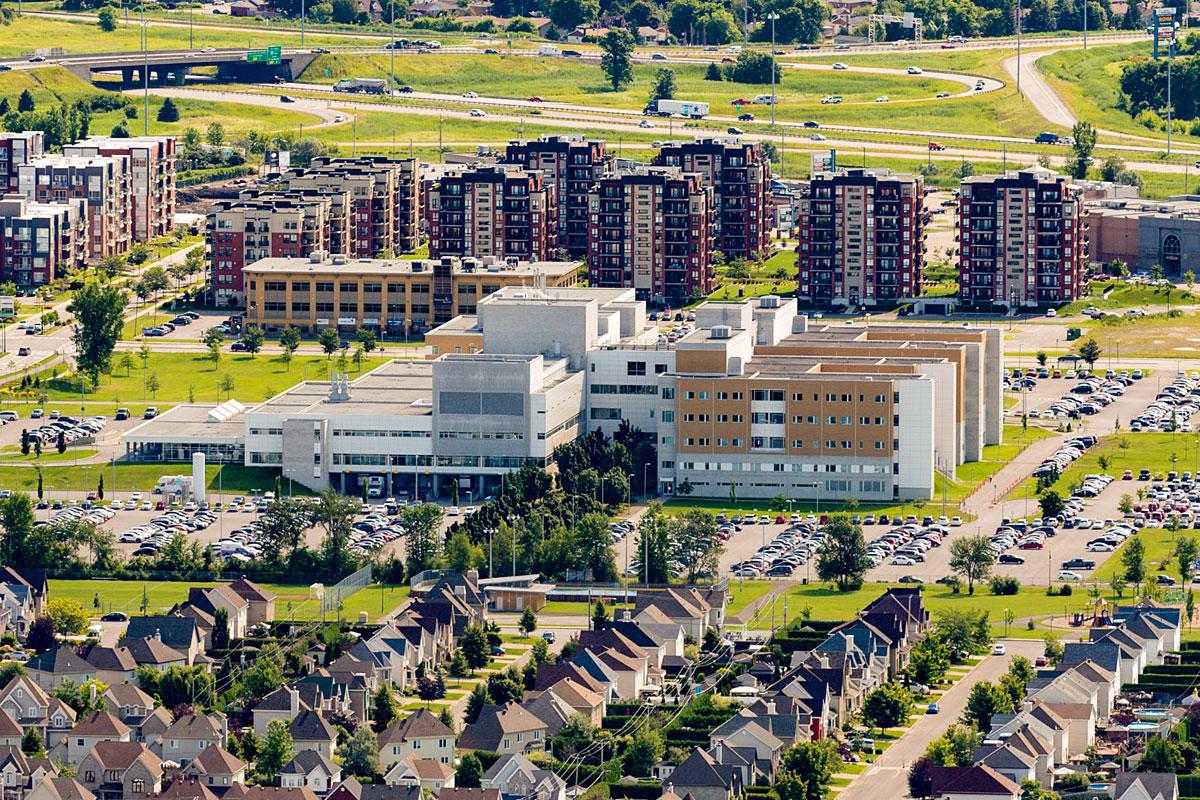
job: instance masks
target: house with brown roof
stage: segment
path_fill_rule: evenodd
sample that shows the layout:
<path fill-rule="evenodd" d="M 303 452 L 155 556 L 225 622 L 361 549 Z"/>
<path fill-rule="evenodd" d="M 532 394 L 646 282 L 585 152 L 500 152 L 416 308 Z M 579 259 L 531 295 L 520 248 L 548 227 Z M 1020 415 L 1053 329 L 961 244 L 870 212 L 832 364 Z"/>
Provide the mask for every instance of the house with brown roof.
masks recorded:
<path fill-rule="evenodd" d="M 402 719 L 396 721 L 378 735 L 379 759 L 381 771 L 386 773 L 392 765 L 412 755 L 437 761 L 444 764 L 453 764 L 455 743 L 454 732 L 429 710 L 423 708 Z"/>
<path fill-rule="evenodd" d="M 102 647 L 98 645 L 92 647 L 86 657 L 87 663 L 93 668 L 96 679 L 109 686 L 124 684 L 131 684 L 135 681 L 138 664 L 132 652 L 127 647 Z"/>
<path fill-rule="evenodd" d="M 172 666 L 186 666 L 190 663 L 185 653 L 166 644 L 159 635 L 155 635 L 142 638 L 132 638 L 127 636 L 119 641 L 119 645 L 129 650 L 139 667 L 148 667 L 164 673 Z"/>
<path fill-rule="evenodd" d="M 698 641 L 702 639 L 706 630 L 711 627 L 719 632 L 723 629 L 724 617 L 725 593 L 716 588 L 673 587 L 661 590 L 639 591 L 636 599 L 633 619 L 637 620 L 643 616 L 648 608 L 656 608 L 662 615 L 652 617 L 656 620 L 666 619 L 683 626 L 686 633 Z"/>
<path fill-rule="evenodd" d="M 28 674 L 17 674 L 0 691 L 0 708 L 21 725 L 24 730 L 37 729 L 44 734 L 51 697 Z"/>
<path fill-rule="evenodd" d="M 400 785 L 417 786 L 438 795 L 446 787 L 453 787 L 455 775 L 454 767 L 437 759 L 419 757 L 414 754 L 410 754 L 394 764 L 385 774 L 385 783 L 392 785 Z"/>
<path fill-rule="evenodd" d="M 214 794 L 221 795 L 234 784 L 245 784 L 246 764 L 240 759 L 234 756 L 217 743 L 208 747 L 183 768 L 183 775 L 194 776 L 202 784 L 211 790 Z"/>
<path fill-rule="evenodd" d="M 202 784 L 193 777 L 176 774 L 164 783 L 164 788 L 158 793 L 152 796 L 151 800 L 217 800 L 217 795 Z"/>
<path fill-rule="evenodd" d="M 502 706 L 488 704 L 483 706 L 476 721 L 467 725 L 459 737 L 458 748 L 466 750 L 475 750 L 505 754 L 520 754 L 545 751 L 548 724 L 518 704 L 511 702 Z"/>
<path fill-rule="evenodd" d="M 155 699 L 132 683 L 111 684 L 103 696 L 104 704 L 109 713 L 117 717 L 134 732 L 134 740 L 141 740 L 141 725 L 156 706 Z"/>
<path fill-rule="evenodd" d="M 174 722 L 171 712 L 160 706 L 153 709 L 143 721 L 139 730 L 140 737 L 138 740 L 144 743 L 149 747 L 157 746 L 162 736 L 171 726 Z"/>
<path fill-rule="evenodd" d="M 227 734 L 227 723 L 223 714 L 215 712 L 210 714 L 187 714 L 178 718 L 172 724 L 151 747 L 152 751 L 162 759 L 177 762 L 183 767 L 213 745 L 224 746 Z"/>
<path fill-rule="evenodd" d="M 57 775 L 57 769 L 49 758 L 33 758 L 25 755 L 19 746 L 6 746 L 0 747 L 0 786 L 4 786 L 4 796 L 8 798 L 14 796 L 19 797 L 26 791 L 46 779 Z"/>
<path fill-rule="evenodd" d="M 113 715 L 105 711 L 95 711 L 80 719 L 67 735 L 67 762 L 77 764 L 98 744 L 107 741 L 126 743 L 131 741 L 131 729 Z"/>
<path fill-rule="evenodd" d="M 288 729 L 297 752 L 305 750 L 313 750 L 329 758 L 333 756 L 337 741 L 337 734 L 335 729 L 320 713 L 310 710 L 305 710 L 289 723 Z"/>
<path fill-rule="evenodd" d="M 932 790 L 931 797 L 935 800 L 1019 800 L 1021 793 L 1020 786 L 1012 780 L 987 766 L 940 767 L 935 765 L 932 769 Z"/>
<path fill-rule="evenodd" d="M 230 584 L 228 588 L 248 602 L 247 623 L 250 626 L 265 622 L 269 623 L 275 621 L 275 595 L 244 577 L 239 577 Z"/>
<path fill-rule="evenodd" d="M 581 714 L 595 725 L 599 726 L 602 722 L 607 706 L 604 694 L 593 690 L 579 681 L 571 677 L 566 677 L 551 686 L 544 692 L 552 695 L 571 709 L 573 713 Z"/>
<path fill-rule="evenodd" d="M 24 731 L 16 721 L 4 711 L 0 710 L 0 746 L 20 747 L 24 735 Z"/>
<path fill-rule="evenodd" d="M 307 787 L 290 788 L 256 785 L 248 788 L 238 800 L 317 800 L 317 796 Z"/>
<path fill-rule="evenodd" d="M 228 617 L 229 635 L 231 639 L 245 638 L 248 625 L 249 601 L 231 588 L 230 584 L 218 584 L 210 588 L 194 587 L 189 590 L 187 603 L 211 614 L 215 618 L 218 610 L 224 610 Z"/>
<path fill-rule="evenodd" d="M 438 800 L 501 800 L 499 789 L 475 788 L 444 787 L 438 795 Z"/>
<path fill-rule="evenodd" d="M 77 764 L 77 779 L 100 800 L 136 800 L 161 790 L 163 773 L 160 759 L 147 749 L 143 743 L 123 741 L 103 741 L 96 744 Z"/>
<path fill-rule="evenodd" d="M 33 785 L 29 792 L 25 794 L 24 800 L 96 800 L 95 795 L 85 787 L 73 778 L 47 777 Z"/>

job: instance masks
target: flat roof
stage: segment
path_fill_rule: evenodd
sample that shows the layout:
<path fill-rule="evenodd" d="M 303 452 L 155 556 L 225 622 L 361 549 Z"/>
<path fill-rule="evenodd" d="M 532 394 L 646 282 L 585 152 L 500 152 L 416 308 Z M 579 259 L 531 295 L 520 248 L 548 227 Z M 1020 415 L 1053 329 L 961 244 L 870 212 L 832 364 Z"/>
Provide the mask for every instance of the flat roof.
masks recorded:
<path fill-rule="evenodd" d="M 437 260 L 372 259 L 368 258 L 352 259 L 336 262 L 330 257 L 317 262 L 306 258 L 271 257 L 259 260 L 244 268 L 246 272 L 262 273 L 271 272 L 295 275 L 341 273 L 349 275 L 377 275 L 382 276 L 420 274 L 432 276 Z M 501 264 L 490 267 L 478 260 L 473 270 L 463 270 L 462 261 L 455 259 L 453 271 L 455 275 L 475 275 L 481 278 L 503 275 L 518 275 L 559 277 L 577 271 L 581 265 L 579 261 L 554 261 L 520 262 L 515 265 Z"/>
<path fill-rule="evenodd" d="M 335 415 L 426 416 L 432 414 L 433 379 L 432 374 L 433 362 L 425 360 L 391 360 L 349 383 L 350 400 L 335 402 L 329 401 L 330 381 L 303 381 L 251 409 L 248 413 L 257 413 L 330 416 Z"/>
<path fill-rule="evenodd" d="M 120 441 L 124 443 L 143 443 L 173 441 L 218 444 L 239 444 L 243 441 L 245 430 L 243 413 L 215 416 L 210 413 L 217 408 L 217 404 L 181 404 L 171 408 L 152 419 L 144 421 L 121 436 Z"/>

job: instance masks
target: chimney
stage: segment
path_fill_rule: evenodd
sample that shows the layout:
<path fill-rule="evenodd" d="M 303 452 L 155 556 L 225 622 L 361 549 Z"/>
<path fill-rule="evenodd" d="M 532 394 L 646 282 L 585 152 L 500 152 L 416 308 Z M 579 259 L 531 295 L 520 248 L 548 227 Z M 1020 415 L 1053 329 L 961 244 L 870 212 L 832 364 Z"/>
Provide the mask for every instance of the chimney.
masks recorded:
<path fill-rule="evenodd" d="M 155 629 L 154 637 L 153 637 L 156 641 L 160 641 L 161 643 L 161 632 L 159 628 Z"/>
<path fill-rule="evenodd" d="M 717 762 L 721 762 L 723 759 L 723 740 L 718 739 L 716 743 L 715 749 L 714 756 Z"/>
<path fill-rule="evenodd" d="M 766 711 L 768 716 L 772 716 L 776 715 L 776 704 L 774 700 L 770 700 L 766 705 Z"/>
<path fill-rule="evenodd" d="M 97 696 L 97 691 L 96 684 L 93 680 L 93 682 L 89 683 L 89 698 L 92 704 L 94 704 Z"/>
<path fill-rule="evenodd" d="M 292 687 L 286 687 L 289 695 L 289 707 L 292 713 L 298 713 L 299 709 L 299 698 L 298 691 Z"/>
<path fill-rule="evenodd" d="M 479 571 L 476 569 L 472 569 L 467 571 L 466 576 L 467 581 L 473 584 L 478 584 L 479 579 Z"/>

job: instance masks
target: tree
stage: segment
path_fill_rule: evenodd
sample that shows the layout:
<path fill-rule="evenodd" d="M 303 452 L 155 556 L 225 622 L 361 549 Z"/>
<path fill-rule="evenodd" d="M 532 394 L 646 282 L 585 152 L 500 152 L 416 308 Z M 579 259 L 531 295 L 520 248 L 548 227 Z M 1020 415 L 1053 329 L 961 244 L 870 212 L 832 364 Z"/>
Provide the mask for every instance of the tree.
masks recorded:
<path fill-rule="evenodd" d="M 248 325 L 243 330 L 241 334 L 241 341 L 247 353 L 254 354 L 259 352 L 265 340 L 265 334 L 262 329 L 254 325 Z"/>
<path fill-rule="evenodd" d="M 440 530 L 442 519 L 442 507 L 433 503 L 423 503 L 416 505 L 409 505 L 402 508 L 399 520 L 404 531 L 406 563 L 408 574 L 414 575 L 434 566 L 441 557 L 442 536 Z"/>
<path fill-rule="evenodd" d="M 228 611 L 222 608 L 217 608 L 214 614 L 214 620 L 212 636 L 212 645 L 214 649 L 223 650 L 228 648 L 230 640 L 229 618 Z"/>
<path fill-rule="evenodd" d="M 269 722 L 266 734 L 263 738 L 255 765 L 260 781 L 266 782 L 274 779 L 295 755 L 294 743 L 286 721 L 276 719 Z"/>
<path fill-rule="evenodd" d="M 724 77 L 719 66 L 716 62 L 710 62 L 706 70 L 704 77 L 705 81 L 723 81 Z"/>
<path fill-rule="evenodd" d="M 754 50 L 745 50 L 739 55 L 735 64 L 731 65 L 729 72 L 729 79 L 736 83 L 767 85 L 772 82 L 772 70 L 774 70 L 775 85 L 779 85 L 782 79 L 782 73 L 780 67 L 774 63 L 772 56 L 764 51 Z"/>
<path fill-rule="evenodd" d="M 301 333 L 296 327 L 288 325 L 280 334 L 279 341 L 282 348 L 285 365 L 290 369 L 290 362 L 301 341 Z"/>
<path fill-rule="evenodd" d="M 177 106 L 171 97 L 167 97 L 158 110 L 156 117 L 157 121 L 161 122 L 170 123 L 179 121 L 180 117 L 180 113 Z"/>
<path fill-rule="evenodd" d="M 950 665 L 950 650 L 940 636 L 931 633 L 920 640 L 912 647 L 907 668 L 908 677 L 913 682 L 925 685 L 933 685 L 943 678 Z"/>
<path fill-rule="evenodd" d="M 307 504 L 301 500 L 281 496 L 270 502 L 259 518 L 259 536 L 263 544 L 262 558 L 269 563 L 276 564 L 283 563 L 288 553 L 296 549 L 300 542 L 300 538 L 311 523 Z"/>
<path fill-rule="evenodd" d="M 376 732 L 381 732 L 389 727 L 399 717 L 399 707 L 390 683 L 385 683 L 380 685 L 374 696 L 373 703 L 373 727 Z"/>
<path fill-rule="evenodd" d="M 105 6 L 98 11 L 97 19 L 97 23 L 100 29 L 105 32 L 111 32 L 116 30 L 117 26 L 117 17 L 114 9 L 110 6 Z"/>
<path fill-rule="evenodd" d="M 224 340 L 224 335 L 219 328 L 214 327 L 208 330 L 204 335 L 202 340 L 206 347 L 209 360 L 212 361 L 214 369 L 218 366 L 222 355 L 222 344 Z"/>
<path fill-rule="evenodd" d="M 17 107 L 18 112 L 23 113 L 30 113 L 34 111 L 36 106 L 35 100 L 29 90 L 25 88 L 19 97 Z"/>
<path fill-rule="evenodd" d="M 349 550 L 354 518 L 358 512 L 359 505 L 353 500 L 331 489 L 323 492 L 316 506 L 316 523 L 325 530 L 320 547 L 320 556 L 326 571 L 338 574 L 345 574 L 356 561 Z"/>
<path fill-rule="evenodd" d="M 672 535 L 671 548 L 673 558 L 682 563 L 687 572 L 687 582 L 692 585 L 699 575 L 716 575 L 719 570 L 719 560 L 724 549 L 716 527 L 715 519 L 712 514 L 696 509 L 672 520 L 670 528 Z"/>
<path fill-rule="evenodd" d="M 556 28 L 565 31 L 569 31 L 585 23 L 594 21 L 600 13 L 600 3 L 596 0 L 549 0 L 547 7 L 547 15 Z"/>
<path fill-rule="evenodd" d="M 587 717 L 579 713 L 572 713 L 564 722 L 558 732 L 551 740 L 553 754 L 560 760 L 570 759 L 579 751 L 586 747 L 595 738 L 596 728 Z"/>
<path fill-rule="evenodd" d="M 1193 536 L 1182 537 L 1177 541 L 1174 553 L 1179 570 L 1182 585 L 1190 584 L 1195 570 L 1195 564 L 1200 551 L 1200 542 Z"/>
<path fill-rule="evenodd" d="M 56 642 L 54 622 L 48 615 L 43 614 L 37 617 L 31 625 L 26 637 L 26 646 L 38 653 L 44 652 L 55 646 Z"/>
<path fill-rule="evenodd" d="M 597 630 L 603 628 L 609 620 L 609 615 L 602 599 L 598 598 L 591 614 L 592 628 Z"/>
<path fill-rule="evenodd" d="M 119 287 L 92 282 L 78 290 L 67 309 L 75 316 L 72 337 L 76 352 L 76 361 L 80 372 L 88 376 L 94 385 L 98 382 L 99 374 L 110 374 L 112 354 L 122 330 L 127 299 L 125 294 Z"/>
<path fill-rule="evenodd" d="M 1184 758 L 1177 745 L 1167 739 L 1154 736 L 1148 738 L 1142 757 L 1137 766 L 1137 770 L 1144 772 L 1177 773 L 1182 771 L 1184 767 Z"/>
<path fill-rule="evenodd" d="M 827 738 L 817 741 L 806 742 L 784 751 L 781 760 L 781 775 L 776 789 L 781 800 L 822 800 L 836 770 L 841 765 L 833 739 Z"/>
<path fill-rule="evenodd" d="M 474 688 L 468 697 L 467 704 L 464 713 L 464 723 L 470 724 L 476 721 L 483 707 L 488 704 L 489 700 L 487 691 L 482 683 L 478 683 Z"/>
<path fill-rule="evenodd" d="M 468 626 L 464 631 L 460 641 L 460 647 L 466 660 L 468 667 L 472 672 L 486 666 L 490 659 L 490 648 L 486 634 L 480 626 Z"/>
<path fill-rule="evenodd" d="M 862 708 L 862 716 L 867 725 L 882 729 L 897 727 L 907 721 L 912 705 L 912 698 L 908 691 L 893 681 L 882 685 L 867 697 Z"/>
<path fill-rule="evenodd" d="M 378 744 L 376 734 L 367 726 L 359 726 L 350 737 L 337 747 L 336 754 L 339 758 L 343 769 L 354 775 L 364 777 L 373 777 L 379 770 L 378 753 Z"/>
<path fill-rule="evenodd" d="M 1065 503 L 1061 496 L 1055 491 L 1047 489 L 1042 492 L 1039 496 L 1039 505 L 1043 518 L 1056 518 L 1062 516 L 1065 510 Z"/>
<path fill-rule="evenodd" d="M 660 99 L 673 99 L 676 87 L 674 71 L 668 68 L 661 68 L 656 71 L 654 83 L 650 95 L 649 102 L 653 104 Z"/>
<path fill-rule="evenodd" d="M 481 761 L 475 752 L 467 752 L 460 760 L 455 775 L 455 788 L 479 788 L 484 771 Z"/>
<path fill-rule="evenodd" d="M 871 565 L 866 553 L 866 545 L 861 526 L 851 523 L 848 516 L 835 514 L 826 527 L 826 536 L 819 551 L 818 574 L 820 580 L 834 582 L 840 591 L 856 590 L 862 586 L 864 576 Z"/>
<path fill-rule="evenodd" d="M 653 766 L 661 760 L 665 752 L 665 745 L 661 731 L 644 724 L 634 735 L 623 756 L 622 763 L 625 774 L 641 777 L 649 776 Z"/>
<path fill-rule="evenodd" d="M 633 80 L 632 60 L 635 44 L 633 37 L 627 30 L 620 28 L 609 29 L 600 43 L 603 54 L 600 67 L 607 77 L 614 93 Z M 563 3 L 567 0 L 558 0 Z"/>
<path fill-rule="evenodd" d="M 160 387 L 160 383 L 156 372 L 151 372 L 146 379 L 146 388 L 150 393 L 152 398 L 155 396 Z"/>
<path fill-rule="evenodd" d="M 65 453 L 67 446 L 67 442 L 65 437 L 65 433 L 63 430 L 59 430 L 56 439 L 56 449 L 59 454 Z"/>
<path fill-rule="evenodd" d="M 331 328 L 321 329 L 318 335 L 318 342 L 326 356 L 329 357 L 338 349 L 340 342 L 337 331 Z"/>
<path fill-rule="evenodd" d="M 932 776 L 933 762 L 928 756 L 923 756 L 912 763 L 907 779 L 909 791 L 909 796 L 913 798 L 929 798 L 932 793 Z"/>
<path fill-rule="evenodd" d="M 518 624 L 519 629 L 523 635 L 527 636 L 537 629 L 537 619 L 536 615 L 531 607 L 526 607 L 523 612 Z"/>
<path fill-rule="evenodd" d="M 985 580 L 990 573 L 994 560 L 989 539 L 981 534 L 962 537 L 951 542 L 949 566 L 951 570 L 963 576 L 968 581 L 968 593 L 973 594 L 975 583 Z"/>
<path fill-rule="evenodd" d="M 1136 586 L 1140 585 L 1146 579 L 1145 545 L 1141 538 L 1134 537 L 1126 544 L 1121 556 L 1121 563 L 1124 568 L 1124 575 L 1125 581 Z"/>
<path fill-rule="evenodd" d="M 23 736 L 21 745 L 22 751 L 26 756 L 33 757 L 40 757 L 43 753 L 44 747 L 44 743 L 41 735 L 36 728 L 29 728 Z"/>
<path fill-rule="evenodd" d="M 1094 338 L 1089 337 L 1080 344 L 1078 349 L 1078 353 L 1081 358 L 1088 363 L 1090 369 L 1094 367 L 1095 362 L 1099 360 L 1102 354 L 1102 350 Z"/>
<path fill-rule="evenodd" d="M 1048 354 L 1044 351 L 1037 351 L 1036 357 L 1037 363 L 1041 366 L 1045 366 L 1048 360 Z"/>
<path fill-rule="evenodd" d="M 1080 121 L 1073 126 L 1073 143 L 1074 158 L 1071 165 L 1072 176 L 1080 180 L 1086 178 L 1092 156 L 1097 140 L 1097 133 L 1094 127 L 1090 122 Z"/>
<path fill-rule="evenodd" d="M 57 598 L 49 601 L 46 605 L 46 613 L 52 621 L 55 633 L 61 635 L 78 635 L 83 633 L 87 630 L 89 616 L 87 611 L 81 604 L 74 600 L 65 598 Z"/>
<path fill-rule="evenodd" d="M 356 340 L 360 345 L 365 353 L 369 353 L 375 350 L 377 346 L 377 340 L 375 332 L 371 329 L 367 328 L 359 328 L 356 332 Z"/>
<path fill-rule="evenodd" d="M 636 550 L 642 560 L 640 579 L 647 584 L 665 584 L 669 582 L 670 539 L 669 534 L 670 524 L 663 512 L 661 503 L 652 503 L 639 524 Z"/>
<path fill-rule="evenodd" d="M 223 124 L 213 121 L 208 128 L 205 137 L 207 143 L 214 148 L 219 148 L 224 145 L 225 137 L 225 130 Z"/>
<path fill-rule="evenodd" d="M 964 713 L 964 722 L 975 725 L 978 730 L 989 730 L 992 716 L 1011 712 L 1013 707 L 1009 694 L 999 686 L 987 681 L 980 681 L 972 686 Z"/>

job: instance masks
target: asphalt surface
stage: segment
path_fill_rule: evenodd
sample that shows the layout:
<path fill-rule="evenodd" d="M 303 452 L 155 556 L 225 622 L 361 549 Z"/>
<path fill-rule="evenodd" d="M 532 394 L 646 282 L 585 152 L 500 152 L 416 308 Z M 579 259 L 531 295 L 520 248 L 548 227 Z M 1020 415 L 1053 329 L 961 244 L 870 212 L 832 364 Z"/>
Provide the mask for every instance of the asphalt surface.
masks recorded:
<path fill-rule="evenodd" d="M 966 675 L 955 683 L 938 701 L 939 711 L 938 715 L 921 715 L 906 733 L 889 747 L 868 769 L 856 777 L 838 796 L 849 798 L 899 798 L 907 796 L 907 775 L 912 763 L 922 756 L 930 743 L 941 736 L 949 726 L 961 718 L 972 686 L 981 681 L 995 681 L 1007 671 L 1013 656 L 1022 655 L 1031 659 L 1043 654 L 1044 646 L 1041 641 L 1021 640 L 1004 640 L 1008 652 L 1003 656 L 988 655 Z"/>

